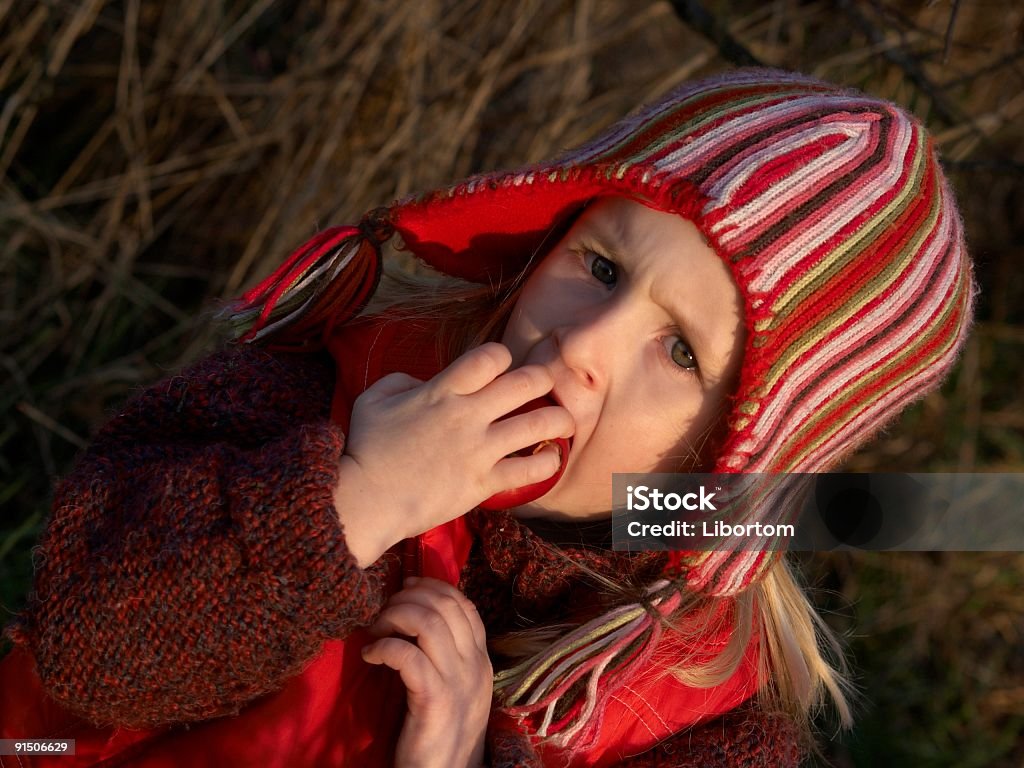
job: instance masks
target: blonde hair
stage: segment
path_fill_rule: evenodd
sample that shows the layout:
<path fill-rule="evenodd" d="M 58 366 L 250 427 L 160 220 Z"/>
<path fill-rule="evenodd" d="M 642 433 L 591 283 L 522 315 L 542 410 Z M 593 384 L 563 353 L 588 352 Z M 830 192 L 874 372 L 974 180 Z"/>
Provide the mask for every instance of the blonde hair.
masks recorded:
<path fill-rule="evenodd" d="M 682 603 L 665 622 L 698 650 L 701 639 L 726 629 L 729 639 L 723 650 L 709 660 L 696 658 L 702 653 L 669 661 L 664 669 L 687 687 L 711 688 L 724 682 L 737 670 L 755 631 L 759 639 L 757 661 L 760 683 L 758 705 L 767 710 L 786 712 L 800 727 L 807 745 L 814 749 L 812 721 L 817 713 L 831 701 L 841 728 L 852 725 L 852 703 L 856 696 L 839 638 L 819 616 L 786 558 L 781 558 L 763 577 L 740 594 L 727 597 L 709 597 L 684 591 Z M 382 282 L 363 315 L 383 315 L 403 320 L 425 319 L 441 324 L 437 335 L 448 343 L 447 362 L 473 346 L 499 338 L 525 281 L 525 271 L 500 284 L 478 285 L 431 273 L 414 273 L 394 265 L 394 258 L 387 258 Z M 560 623 L 513 631 L 487 639 L 492 654 L 515 664 L 539 654 L 577 625 Z M 593 583 L 607 607 L 638 602 L 646 586 L 635 582 L 617 582 L 569 558 L 554 545 L 544 543 L 552 553 Z"/>

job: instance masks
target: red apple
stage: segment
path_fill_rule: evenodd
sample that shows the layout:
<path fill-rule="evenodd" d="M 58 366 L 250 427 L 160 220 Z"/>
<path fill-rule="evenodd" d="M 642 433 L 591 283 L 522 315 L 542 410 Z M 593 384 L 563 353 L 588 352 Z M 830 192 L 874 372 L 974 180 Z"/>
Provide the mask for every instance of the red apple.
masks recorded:
<path fill-rule="evenodd" d="M 567 465 L 570 448 L 570 440 L 560 437 L 549 440 L 545 440 L 515 452 L 510 456 L 527 456 L 536 453 L 549 444 L 554 444 L 559 449 L 560 463 L 558 470 L 550 477 L 542 481 L 524 486 L 499 492 L 488 498 L 479 505 L 481 508 L 494 511 L 508 509 L 534 501 L 549 492 L 562 476 Z M 509 418 L 541 408 L 557 404 L 552 398 L 544 396 L 531 401 L 516 409 L 503 418 Z"/>

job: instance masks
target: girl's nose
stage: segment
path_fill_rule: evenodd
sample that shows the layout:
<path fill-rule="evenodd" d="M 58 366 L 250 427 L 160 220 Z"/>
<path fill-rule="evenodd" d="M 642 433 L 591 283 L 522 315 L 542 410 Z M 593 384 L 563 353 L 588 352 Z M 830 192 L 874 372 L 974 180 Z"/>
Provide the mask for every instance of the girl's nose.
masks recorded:
<path fill-rule="evenodd" d="M 575 315 L 571 320 L 555 329 L 552 335 L 561 360 L 587 389 L 599 389 L 606 385 L 609 374 L 615 363 L 616 357 L 624 351 L 620 330 L 621 320 L 608 304 L 599 309 L 593 308 Z"/>
<path fill-rule="evenodd" d="M 581 354 L 580 344 L 577 343 L 575 329 L 569 329 L 564 326 L 556 330 L 552 335 L 559 355 L 566 366 L 577 379 L 588 389 L 595 389 L 597 382 L 597 377 L 591 360 L 585 355 Z"/>

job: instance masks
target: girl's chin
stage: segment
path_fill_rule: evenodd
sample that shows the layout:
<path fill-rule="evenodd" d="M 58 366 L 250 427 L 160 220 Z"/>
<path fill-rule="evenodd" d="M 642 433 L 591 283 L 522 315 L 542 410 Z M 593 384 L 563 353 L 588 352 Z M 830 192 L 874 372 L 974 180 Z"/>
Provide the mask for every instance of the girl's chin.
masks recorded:
<path fill-rule="evenodd" d="M 535 502 L 512 508 L 509 511 L 514 517 L 522 519 L 528 519 L 543 518 L 552 514 L 551 510 L 545 508 Z"/>

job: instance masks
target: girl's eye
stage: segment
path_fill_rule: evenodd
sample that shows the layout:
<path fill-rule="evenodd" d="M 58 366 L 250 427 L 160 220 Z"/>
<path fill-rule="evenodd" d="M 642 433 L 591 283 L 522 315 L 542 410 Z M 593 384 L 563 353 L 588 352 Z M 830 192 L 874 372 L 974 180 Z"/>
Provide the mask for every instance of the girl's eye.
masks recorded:
<path fill-rule="evenodd" d="M 609 287 L 614 286 L 617 280 L 616 265 L 605 257 L 595 254 L 591 266 L 591 274 L 598 280 Z"/>
<path fill-rule="evenodd" d="M 669 340 L 672 344 L 669 354 L 674 364 L 685 370 L 696 370 L 697 364 L 695 357 L 687 344 L 677 337 L 671 337 Z"/>
<path fill-rule="evenodd" d="M 695 356 L 687 343 L 677 336 L 668 336 L 666 340 L 666 351 L 673 365 L 682 371 L 690 373 L 697 371 L 698 367 Z M 586 260 L 592 259 L 590 263 L 590 274 L 600 282 L 609 288 L 615 287 L 618 279 L 617 266 L 614 262 L 590 249 L 585 249 L 583 253 Z"/>

